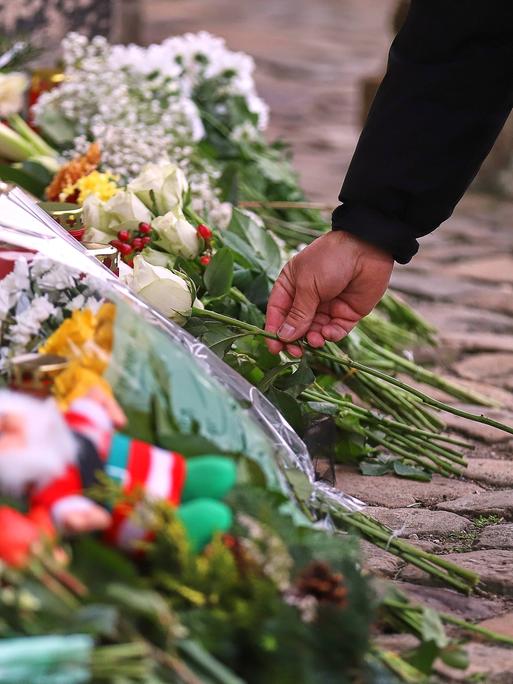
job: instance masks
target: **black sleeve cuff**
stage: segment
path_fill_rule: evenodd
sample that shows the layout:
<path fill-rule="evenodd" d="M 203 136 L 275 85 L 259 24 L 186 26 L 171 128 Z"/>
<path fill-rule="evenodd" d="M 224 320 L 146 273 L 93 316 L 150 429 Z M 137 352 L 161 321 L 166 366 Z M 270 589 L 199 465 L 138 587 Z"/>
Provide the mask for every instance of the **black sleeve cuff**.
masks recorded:
<path fill-rule="evenodd" d="M 351 205 L 343 204 L 336 208 L 332 216 L 332 230 L 342 230 L 358 237 L 390 253 L 398 263 L 405 264 L 409 262 L 419 249 L 419 245 L 416 239 L 412 237 L 412 226 L 401 221 L 387 216 L 371 208 L 359 205 Z"/>

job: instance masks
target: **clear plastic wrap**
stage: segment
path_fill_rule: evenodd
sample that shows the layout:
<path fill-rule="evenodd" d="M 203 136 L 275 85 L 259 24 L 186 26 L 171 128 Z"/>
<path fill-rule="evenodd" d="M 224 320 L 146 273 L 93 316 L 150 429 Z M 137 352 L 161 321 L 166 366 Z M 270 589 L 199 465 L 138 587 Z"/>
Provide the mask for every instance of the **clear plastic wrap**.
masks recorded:
<path fill-rule="evenodd" d="M 312 486 L 313 496 L 322 491 L 323 496 L 351 511 L 359 510 L 364 506 L 360 501 L 322 482 L 315 481 L 314 469 L 306 446 L 280 413 L 258 390 L 222 361 L 204 345 L 175 323 L 165 318 L 154 309 L 139 299 L 110 271 L 91 255 L 28 196 L 17 188 L 0 195 L 0 240 L 15 246 L 32 250 L 97 279 L 113 298 L 126 302 L 137 311 L 138 319 L 147 321 L 152 327 L 159 330 L 186 351 L 204 371 L 206 377 L 220 384 L 240 404 L 253 422 L 257 424 L 269 443 L 278 461 L 282 489 L 290 487 L 289 480 L 283 473 L 288 470 L 298 469 L 306 475 Z"/>

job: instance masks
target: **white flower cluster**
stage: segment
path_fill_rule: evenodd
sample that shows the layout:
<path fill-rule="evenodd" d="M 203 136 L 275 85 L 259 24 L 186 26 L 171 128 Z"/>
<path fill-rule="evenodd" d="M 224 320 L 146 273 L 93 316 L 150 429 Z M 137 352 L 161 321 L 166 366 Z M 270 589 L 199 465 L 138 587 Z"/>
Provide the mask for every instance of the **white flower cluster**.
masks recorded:
<path fill-rule="evenodd" d="M 120 176 L 124 183 L 135 177 L 148 162 L 171 160 L 181 165 L 188 162 L 194 154 L 193 143 L 204 137 L 205 131 L 194 98 L 196 90 L 208 82 L 215 109 L 222 116 L 226 101 L 231 97 L 243 98 L 249 111 L 256 121 L 237 122 L 232 137 L 234 141 L 254 138 L 268 123 L 268 107 L 257 95 L 253 77 L 254 63 L 249 55 L 228 50 L 223 39 L 202 32 L 169 38 L 161 44 L 147 47 L 111 45 L 102 36 L 90 40 L 78 33 L 69 33 L 62 44 L 66 78 L 58 87 L 42 95 L 34 109 L 36 122 L 54 138 L 57 130 L 63 137 L 59 142 L 72 147 L 66 152 L 69 157 L 84 153 L 92 139 L 101 145 L 102 167 Z M 229 221 L 228 206 L 220 203 L 215 192 L 215 177 L 207 178 L 210 169 L 197 179 L 191 178 L 191 191 L 197 207 L 206 213 L 212 222 L 220 225 Z"/>
<path fill-rule="evenodd" d="M 182 90 L 177 78 L 159 71 L 144 79 L 139 72 L 111 59 L 112 48 L 104 37 L 96 37 L 91 41 L 78 33 L 71 33 L 63 40 L 63 48 L 66 78 L 60 86 L 42 95 L 34 109 L 36 120 L 44 130 L 46 121 L 51 120 L 54 127 L 60 121 L 63 132 L 74 139 L 72 154 L 82 153 L 88 141 L 96 140 L 101 144 L 103 165 L 126 180 L 136 175 L 145 163 L 168 157 L 168 152 L 184 141 L 197 140 L 203 136 L 203 127 L 196 106 Z"/>
<path fill-rule="evenodd" d="M 203 31 L 169 38 L 159 45 L 154 44 L 145 49 L 134 45 L 126 46 L 113 46 L 111 53 L 111 65 L 121 64 L 145 75 L 157 72 L 180 80 L 180 90 L 190 96 L 198 85 L 207 80 L 222 79 L 223 83 L 221 95 L 228 96 L 239 96 L 245 99 L 248 109 L 258 117 L 258 126 L 261 131 L 268 125 L 269 109 L 265 102 L 257 95 L 253 74 L 254 70 L 254 60 L 245 53 L 232 51 L 227 48 L 224 39 Z"/>
<path fill-rule="evenodd" d="M 62 265 L 43 257 L 36 257 L 31 264 L 24 259 L 19 259 L 15 262 L 13 271 L 0 281 L 0 338 L 2 342 L 0 349 L 0 370 L 8 357 L 35 350 L 42 339 L 42 326 L 50 325 L 53 330 L 61 323 L 66 312 L 79 307 L 97 309 L 101 301 L 79 274 L 74 273 Z"/>

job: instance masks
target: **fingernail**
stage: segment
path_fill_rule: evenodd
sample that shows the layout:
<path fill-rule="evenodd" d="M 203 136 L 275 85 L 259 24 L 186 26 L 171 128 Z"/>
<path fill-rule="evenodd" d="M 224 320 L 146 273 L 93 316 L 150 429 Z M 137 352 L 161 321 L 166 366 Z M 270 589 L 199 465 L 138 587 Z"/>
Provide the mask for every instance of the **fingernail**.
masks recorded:
<path fill-rule="evenodd" d="M 279 329 L 277 333 L 279 338 L 283 339 L 288 340 L 293 338 L 295 331 L 295 327 L 287 323 L 284 323 Z"/>

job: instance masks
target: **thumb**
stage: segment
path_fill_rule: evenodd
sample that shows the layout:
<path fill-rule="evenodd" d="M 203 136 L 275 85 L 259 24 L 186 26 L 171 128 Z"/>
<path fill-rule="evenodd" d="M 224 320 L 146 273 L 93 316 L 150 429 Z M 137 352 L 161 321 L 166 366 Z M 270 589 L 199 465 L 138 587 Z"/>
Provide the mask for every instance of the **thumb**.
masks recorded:
<path fill-rule="evenodd" d="M 314 291 L 303 288 L 296 291 L 292 305 L 283 323 L 277 332 L 279 338 L 286 342 L 291 342 L 300 338 L 305 335 L 310 328 L 317 310 L 320 301 L 318 296 Z"/>

